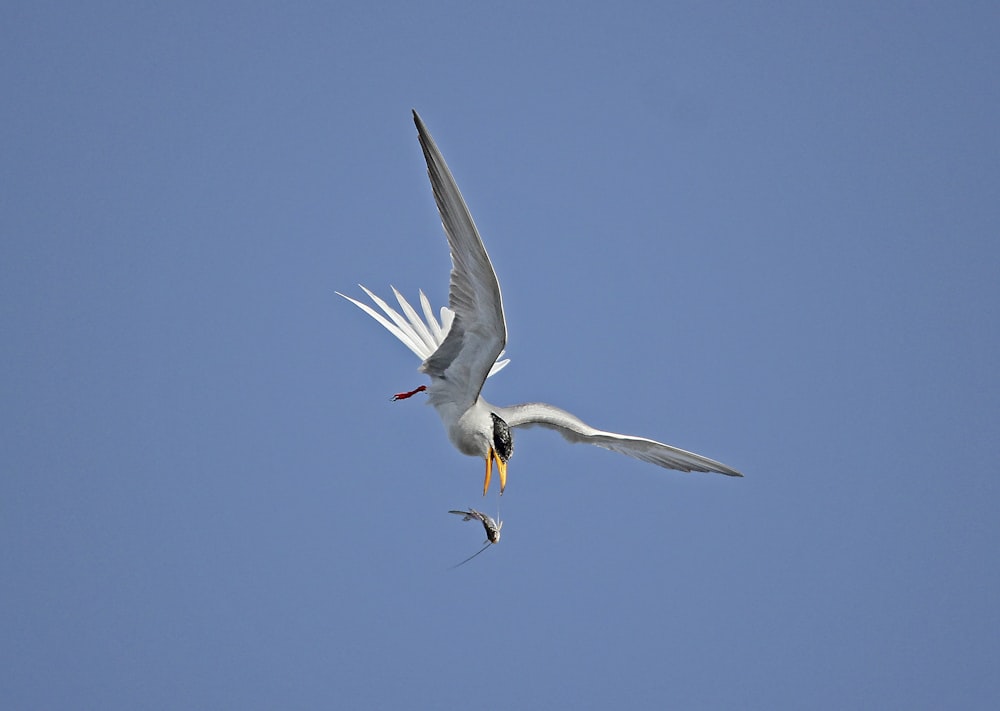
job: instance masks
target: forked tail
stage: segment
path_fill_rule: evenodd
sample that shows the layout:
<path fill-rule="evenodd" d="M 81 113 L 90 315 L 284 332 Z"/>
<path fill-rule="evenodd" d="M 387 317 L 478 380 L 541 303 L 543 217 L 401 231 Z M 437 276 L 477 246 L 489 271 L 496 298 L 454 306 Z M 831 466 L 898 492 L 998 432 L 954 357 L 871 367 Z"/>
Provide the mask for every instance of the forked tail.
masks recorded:
<path fill-rule="evenodd" d="M 391 287 L 403 313 L 401 314 L 363 285 L 358 285 L 382 311 L 384 316 L 367 304 L 339 292 L 335 292 L 354 304 L 378 322 L 398 339 L 423 361 L 432 355 L 445 339 L 450 329 L 455 313 L 447 307 L 440 307 L 440 322 L 436 319 L 432 308 L 426 295 L 420 290 L 419 296 L 424 318 L 421 317 L 396 288 Z M 503 369 L 509 362 L 501 352 L 491 369 L 487 377 L 491 376 Z"/>

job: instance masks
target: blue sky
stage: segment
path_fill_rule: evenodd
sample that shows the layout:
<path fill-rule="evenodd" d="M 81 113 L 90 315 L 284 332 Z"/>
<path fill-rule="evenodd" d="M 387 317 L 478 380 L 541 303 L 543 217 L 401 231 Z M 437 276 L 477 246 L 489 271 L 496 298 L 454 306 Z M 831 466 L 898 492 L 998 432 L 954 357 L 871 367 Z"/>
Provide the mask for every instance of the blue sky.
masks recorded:
<path fill-rule="evenodd" d="M 3 155 L 0 165 L 0 355 L 0 462 L 0 706 L 13 709 L 510 707 L 515 708 L 992 708 L 999 696 L 998 415 L 1000 212 L 1000 12 L 989 3 L 331 3 L 38 3 L 8 3 L 0 13 Z M 419 110 L 451 166 L 483 234 L 504 291 L 512 362 L 484 391 L 497 404 L 545 399 L 600 427 L 657 438 L 741 468 L 745 479 L 668 472 L 535 429 L 518 433 L 502 508 L 504 540 L 459 570 L 447 569 L 479 548 L 483 529 L 445 512 L 472 505 L 495 512 L 497 496 L 480 497 L 482 463 L 453 451 L 432 408 L 388 396 L 422 383 L 413 354 L 333 291 L 426 291 L 437 306 L 447 298 L 448 257 L 409 112 Z"/>

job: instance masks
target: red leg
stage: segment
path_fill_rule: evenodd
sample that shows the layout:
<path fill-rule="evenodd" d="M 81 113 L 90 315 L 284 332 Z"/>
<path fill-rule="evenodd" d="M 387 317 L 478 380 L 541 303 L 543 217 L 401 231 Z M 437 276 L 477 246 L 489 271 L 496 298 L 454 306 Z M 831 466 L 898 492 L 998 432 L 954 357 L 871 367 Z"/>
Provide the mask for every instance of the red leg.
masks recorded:
<path fill-rule="evenodd" d="M 422 392 L 426 390 L 426 385 L 422 385 L 417 388 L 411 391 L 407 392 L 397 393 L 392 397 L 392 401 L 397 401 L 409 398 L 417 393 Z"/>

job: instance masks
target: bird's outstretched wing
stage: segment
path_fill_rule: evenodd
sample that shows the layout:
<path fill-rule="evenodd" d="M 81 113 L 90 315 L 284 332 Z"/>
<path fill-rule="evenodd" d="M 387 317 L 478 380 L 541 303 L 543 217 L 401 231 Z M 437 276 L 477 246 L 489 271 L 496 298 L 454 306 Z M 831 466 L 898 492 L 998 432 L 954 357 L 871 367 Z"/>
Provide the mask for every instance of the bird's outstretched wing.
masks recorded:
<path fill-rule="evenodd" d="M 539 426 L 555 430 L 570 442 L 592 444 L 666 468 L 682 471 L 714 472 L 741 478 L 741 473 L 722 463 L 697 454 L 649 439 L 599 430 L 588 425 L 570 413 L 551 405 L 543 403 L 528 403 L 504 408 L 494 407 L 495 412 L 511 427 L 522 427 Z"/>
<path fill-rule="evenodd" d="M 384 316 L 367 304 L 339 292 L 335 292 L 357 306 L 383 326 L 423 361 L 430 357 L 444 341 L 451 328 L 454 314 L 448 307 L 441 307 L 440 312 L 441 319 L 439 323 L 423 290 L 418 293 L 423 314 L 423 319 L 399 291 L 392 287 L 393 292 L 403 313 L 399 313 L 385 301 L 364 286 L 359 285 L 372 301 L 386 315 Z M 502 351 L 488 373 L 488 378 L 501 370 L 511 361 L 502 358 Z"/>
<path fill-rule="evenodd" d="M 420 369 L 435 380 L 429 392 L 431 404 L 453 404 L 465 409 L 475 403 L 487 376 L 506 344 L 506 328 L 501 295 L 496 275 L 468 208 L 444 159 L 418 114 L 414 110 L 413 115 L 437 206 L 448 241 L 452 260 L 449 295 L 449 305 L 455 316 L 446 337 L 434 353 L 424 361 Z"/>

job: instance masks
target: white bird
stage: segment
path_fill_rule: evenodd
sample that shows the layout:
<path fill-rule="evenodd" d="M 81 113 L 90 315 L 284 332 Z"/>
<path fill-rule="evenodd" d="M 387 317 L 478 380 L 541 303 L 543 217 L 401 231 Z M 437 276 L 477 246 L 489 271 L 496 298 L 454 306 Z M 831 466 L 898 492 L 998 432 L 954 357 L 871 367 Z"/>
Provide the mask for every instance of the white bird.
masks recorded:
<path fill-rule="evenodd" d="M 452 444 L 463 454 L 485 458 L 484 496 L 489 486 L 494 461 L 498 467 L 501 495 L 506 485 L 507 463 L 513 449 L 511 429 L 536 425 L 557 431 L 570 442 L 592 444 L 666 468 L 684 471 L 714 472 L 737 477 L 743 475 L 723 463 L 654 440 L 595 429 L 568 412 L 546 403 L 529 403 L 500 408 L 485 401 L 480 395 L 485 379 L 501 370 L 510 361 L 501 359 L 506 343 L 507 333 L 499 282 L 470 212 L 443 157 L 416 111 L 413 115 L 435 199 L 449 245 L 452 262 L 448 308 L 441 308 L 441 323 L 437 321 L 426 296 L 420 291 L 420 302 L 426 323 L 396 289 L 392 288 L 404 316 L 365 287 L 361 287 L 386 316 L 362 302 L 337 292 L 373 317 L 424 361 L 418 370 L 430 377 L 431 384 L 394 397 L 401 400 L 425 389 L 444 424 Z"/>

